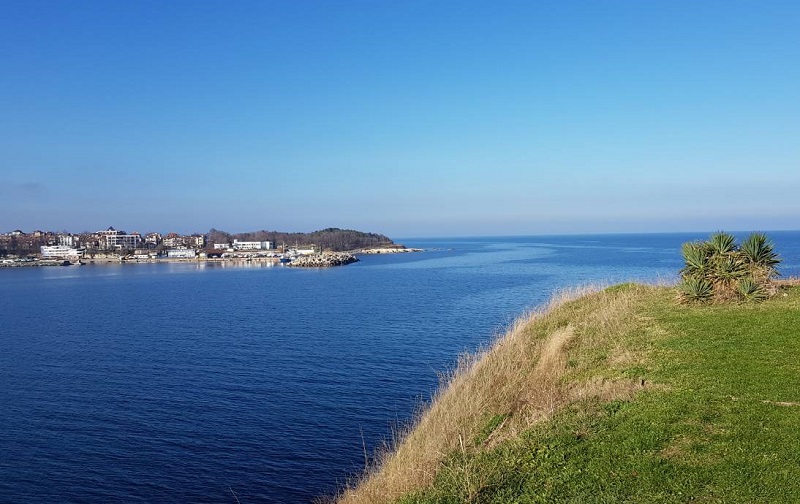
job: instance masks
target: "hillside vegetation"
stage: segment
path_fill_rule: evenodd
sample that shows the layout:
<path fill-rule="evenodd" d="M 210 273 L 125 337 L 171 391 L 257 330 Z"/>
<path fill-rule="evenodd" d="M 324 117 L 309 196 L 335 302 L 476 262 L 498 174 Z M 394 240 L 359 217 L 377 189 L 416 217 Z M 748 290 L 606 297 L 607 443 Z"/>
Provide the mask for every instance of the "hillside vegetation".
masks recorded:
<path fill-rule="evenodd" d="M 274 246 L 279 247 L 285 244 L 288 247 L 316 246 L 324 250 L 339 252 L 368 248 L 392 247 L 397 245 L 385 235 L 346 229 L 332 228 L 327 228 L 322 230 L 314 231 L 309 233 L 269 231 L 256 231 L 244 233 L 232 234 L 212 228 L 207 235 L 210 243 L 230 243 L 235 239 L 242 241 L 270 241 Z"/>
<path fill-rule="evenodd" d="M 739 245 L 732 234 L 718 231 L 705 241 L 683 243 L 681 250 L 685 265 L 681 271 L 682 282 L 679 286 L 679 296 L 682 302 L 713 302 L 722 303 L 734 301 L 761 301 L 777 293 L 776 285 L 774 280 L 778 275 L 776 267 L 780 260 L 771 242 L 765 234 L 754 232 Z"/>
<path fill-rule="evenodd" d="M 799 287 L 788 288 L 761 304 L 678 305 L 672 288 L 624 285 L 596 292 L 574 292 L 520 321 L 490 349 L 464 361 L 394 449 L 379 456 L 375 467 L 337 499 L 343 503 L 397 503 L 630 502 L 800 502 L 800 299 Z"/>

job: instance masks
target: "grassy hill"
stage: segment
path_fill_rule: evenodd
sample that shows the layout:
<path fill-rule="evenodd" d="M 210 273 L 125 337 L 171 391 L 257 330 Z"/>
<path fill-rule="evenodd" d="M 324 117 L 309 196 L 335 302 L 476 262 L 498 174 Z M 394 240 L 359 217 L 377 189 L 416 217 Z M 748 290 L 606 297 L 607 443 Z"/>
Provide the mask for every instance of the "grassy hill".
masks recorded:
<path fill-rule="evenodd" d="M 673 502 L 800 502 L 800 287 L 788 288 L 766 303 L 688 307 L 676 304 L 674 288 L 622 285 L 598 292 L 569 294 L 541 312 L 523 318 L 489 349 L 462 363 L 429 407 L 421 413 L 413 428 L 353 487 L 338 497 L 342 503 L 398 503 Z"/>

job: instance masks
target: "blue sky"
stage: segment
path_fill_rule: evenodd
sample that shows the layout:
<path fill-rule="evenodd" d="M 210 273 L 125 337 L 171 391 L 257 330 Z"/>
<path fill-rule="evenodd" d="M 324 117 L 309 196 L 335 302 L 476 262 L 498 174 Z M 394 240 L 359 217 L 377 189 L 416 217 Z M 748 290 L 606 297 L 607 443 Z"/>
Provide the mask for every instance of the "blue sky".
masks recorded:
<path fill-rule="evenodd" d="M 307 231 L 328 227 L 346 227 L 401 236 L 490 235 L 558 233 L 776 229 L 800 229 L 800 6 L 797 2 L 709 1 L 315 1 L 44 1 L 0 2 L 0 233 L 11 229 L 98 230 L 112 225 L 129 231 L 202 232 L 212 227 L 236 232 L 260 229 Z"/>

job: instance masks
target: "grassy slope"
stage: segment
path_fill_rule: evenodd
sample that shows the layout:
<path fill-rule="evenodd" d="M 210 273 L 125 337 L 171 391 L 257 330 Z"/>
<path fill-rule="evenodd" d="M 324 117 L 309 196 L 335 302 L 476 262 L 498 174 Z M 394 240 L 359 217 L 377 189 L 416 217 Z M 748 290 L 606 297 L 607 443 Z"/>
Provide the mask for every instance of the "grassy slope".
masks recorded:
<path fill-rule="evenodd" d="M 360 485 L 373 493 L 359 501 L 360 489 L 344 494 L 342 502 L 456 503 L 563 502 L 800 502 L 800 288 L 760 305 L 679 307 L 670 289 L 623 286 L 575 300 L 516 330 L 517 354 L 521 345 L 539 349 L 527 355 L 528 367 L 539 367 L 552 336 L 568 328 L 573 336 L 561 347 L 561 362 L 550 388 L 535 391 L 552 395 L 549 409 L 538 403 L 481 400 L 483 407 L 458 433 L 458 443 L 442 441 L 438 464 L 430 477 L 398 490 L 380 482 L 387 467 L 397 473 L 412 472 L 417 462 L 410 458 L 392 469 L 393 458 L 384 461 L 384 468 Z M 498 384 L 473 370 L 462 371 L 465 380 L 486 383 L 489 391 L 498 389 Z M 426 428 L 424 418 L 399 449 L 413 452 L 413 434 Z M 463 395 L 465 387 L 452 385 L 439 399 Z M 507 344 L 502 342 L 489 355 L 500 353 Z M 439 417 L 464 415 L 451 409 Z"/>

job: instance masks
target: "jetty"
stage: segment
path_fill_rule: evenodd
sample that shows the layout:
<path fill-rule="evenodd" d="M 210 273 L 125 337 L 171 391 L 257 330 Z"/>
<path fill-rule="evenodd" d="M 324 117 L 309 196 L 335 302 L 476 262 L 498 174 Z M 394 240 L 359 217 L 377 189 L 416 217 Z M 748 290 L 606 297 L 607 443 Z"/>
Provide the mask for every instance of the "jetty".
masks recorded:
<path fill-rule="evenodd" d="M 388 247 L 368 248 L 362 249 L 357 253 L 366 254 L 392 254 L 401 253 L 422 252 L 424 249 L 416 248 L 407 248 L 401 245 L 397 245 L 399 246 Z"/>
<path fill-rule="evenodd" d="M 317 268 L 339 266 L 350 264 L 359 260 L 356 256 L 349 253 L 337 252 L 326 252 L 324 253 L 298 256 L 286 265 L 293 267 L 304 267 Z"/>

